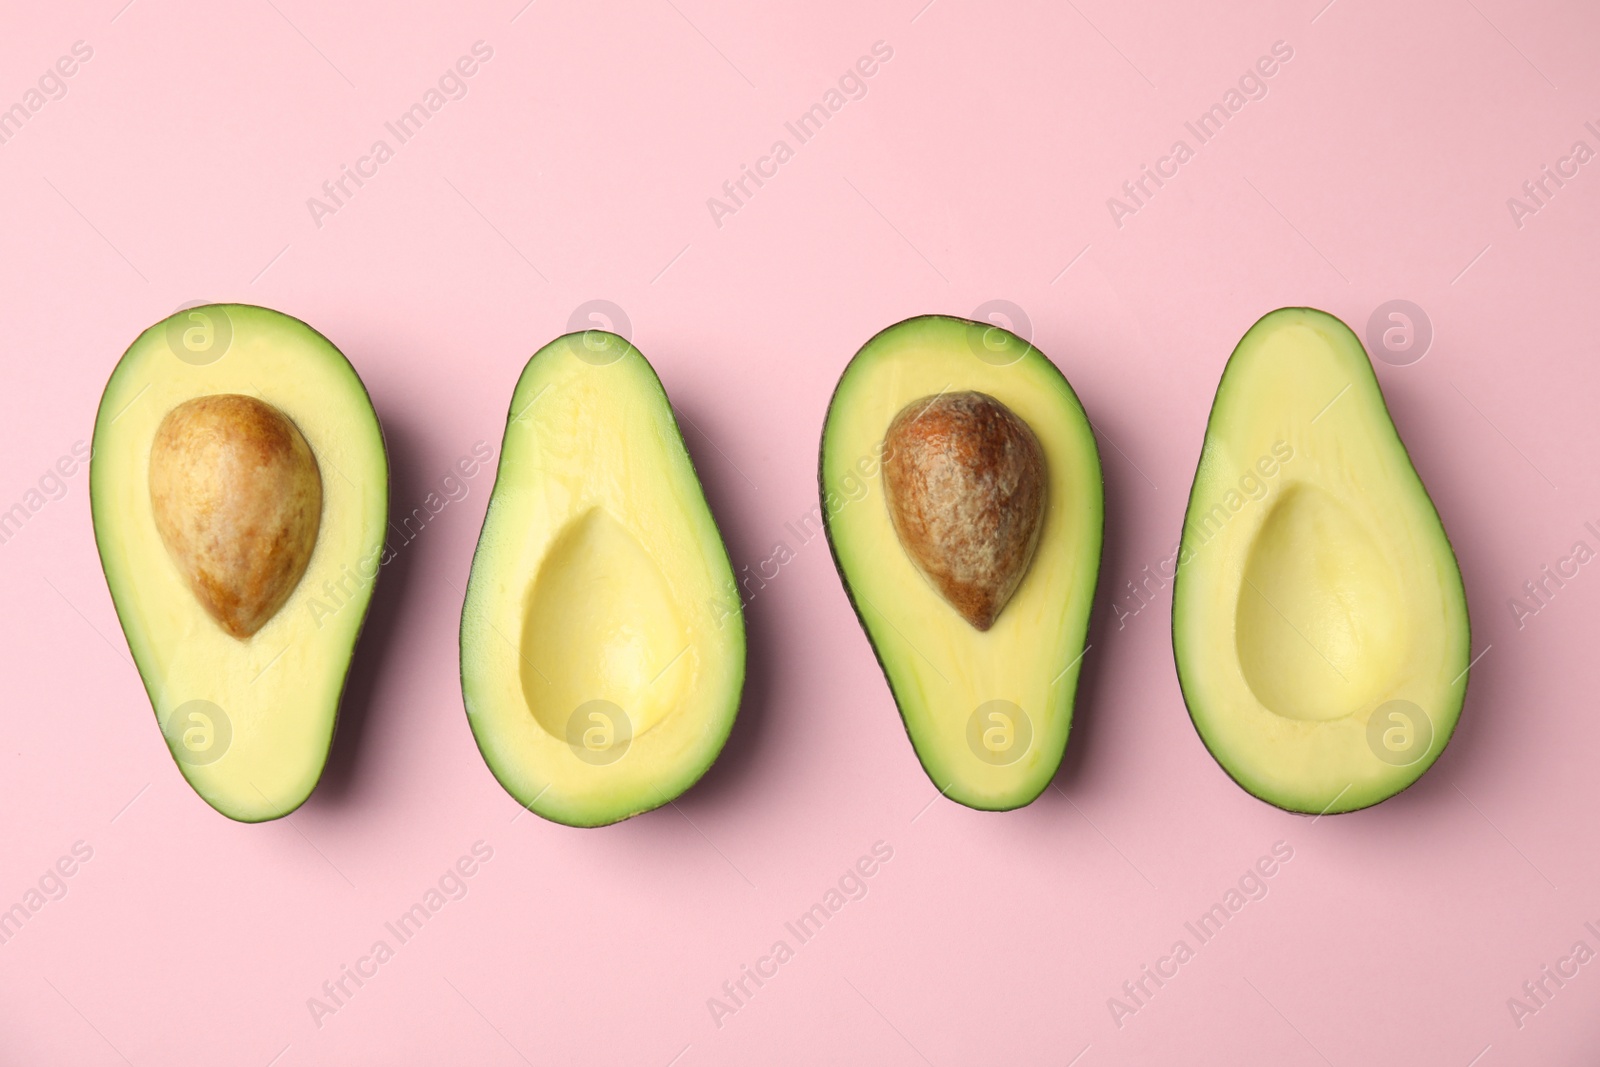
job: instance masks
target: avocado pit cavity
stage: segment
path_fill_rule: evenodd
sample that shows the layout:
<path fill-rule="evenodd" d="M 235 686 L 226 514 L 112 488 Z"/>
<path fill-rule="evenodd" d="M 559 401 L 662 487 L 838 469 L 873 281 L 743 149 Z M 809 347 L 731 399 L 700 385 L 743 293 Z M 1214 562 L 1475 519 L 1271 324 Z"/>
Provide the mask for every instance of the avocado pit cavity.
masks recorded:
<path fill-rule="evenodd" d="M 1046 505 L 1046 474 L 1043 450 L 1033 431 L 1002 402 L 982 392 L 970 391 L 927 396 L 903 407 L 886 431 L 883 473 L 888 509 L 896 535 L 914 565 L 949 604 L 976 630 L 988 631 L 1024 579 L 1037 548 Z"/>
<path fill-rule="evenodd" d="M 159 424 L 150 452 L 149 483 L 154 520 L 164 545 L 202 607 L 235 639 L 248 639 L 277 613 L 304 575 L 316 542 L 322 511 L 322 486 L 318 465 L 302 433 L 280 410 L 256 398 L 233 393 L 197 397 L 173 408 Z"/>

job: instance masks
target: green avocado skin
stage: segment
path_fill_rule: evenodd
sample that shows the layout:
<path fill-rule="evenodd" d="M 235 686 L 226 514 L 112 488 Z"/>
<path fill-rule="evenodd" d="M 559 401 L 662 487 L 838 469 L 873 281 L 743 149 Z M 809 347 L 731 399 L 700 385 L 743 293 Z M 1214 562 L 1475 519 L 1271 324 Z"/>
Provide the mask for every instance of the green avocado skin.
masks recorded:
<path fill-rule="evenodd" d="M 1026 340 L 995 325 L 954 316 L 933 314 L 910 317 L 884 328 L 866 342 L 847 366 L 831 395 L 818 448 L 818 493 L 823 525 L 832 560 L 847 599 L 891 691 L 905 734 L 925 774 L 944 797 L 973 810 L 992 812 L 1014 811 L 1032 804 L 1050 784 L 1064 752 L 1066 737 L 1042 780 L 1008 798 L 997 800 L 967 796 L 951 782 L 942 782 L 912 724 L 907 711 L 911 695 L 898 686 L 884 647 L 884 640 L 864 612 L 840 550 L 839 535 L 829 503 L 830 490 L 827 479 L 828 435 L 849 385 L 851 367 L 872 357 L 880 345 L 908 331 L 937 331 L 967 344 L 974 333 L 982 337 L 1002 336 L 1006 343 L 1025 351 L 1024 359 L 1035 362 L 1050 375 L 1064 396 L 1067 405 L 1087 430 L 1086 447 L 1094 456 L 1094 477 L 1082 490 L 1099 510 L 1093 538 L 1093 580 L 1096 585 L 1103 562 L 1105 521 L 1103 470 L 1086 412 L 1067 378 L 1045 355 Z M 1065 693 L 1065 718 L 1068 731 L 1079 677 L 1075 673 Z M 1085 610 L 1085 630 L 1095 594 L 1092 586 Z M 1086 646 L 1078 651 L 1079 662 Z"/>
<path fill-rule="evenodd" d="M 304 321 L 271 308 L 243 303 L 220 303 L 185 308 L 143 330 L 125 352 L 103 390 L 97 413 L 92 456 L 100 454 L 103 441 L 122 412 L 108 409 L 120 376 L 137 350 L 156 341 L 174 323 L 193 312 L 218 312 L 231 322 L 234 338 L 252 331 L 282 331 L 299 335 L 338 371 L 341 388 L 348 388 L 370 422 L 361 432 L 369 430 L 383 474 L 376 486 L 385 515 L 388 510 L 390 483 L 387 443 L 368 390 L 354 367 L 333 342 Z M 174 763 L 187 782 L 212 808 L 233 821 L 248 824 L 274 821 L 293 813 L 309 799 L 327 761 L 335 737 L 356 648 L 367 619 L 382 567 L 374 574 L 357 606 L 353 630 L 345 647 L 332 653 L 344 663 L 330 692 L 306 695 L 307 700 L 327 704 L 330 722 L 327 744 L 315 755 L 316 769 L 310 788 L 273 808 L 261 811 L 242 809 L 211 795 L 189 766 L 173 754 Z M 159 706 L 153 652 L 135 626 L 126 594 L 118 595 L 121 584 L 114 575 L 110 544 L 102 531 L 110 531 L 113 519 L 103 486 L 98 486 L 92 457 L 90 508 L 102 571 L 111 590 L 113 606 L 128 643 L 137 670 L 159 724 Z"/>
<path fill-rule="evenodd" d="M 471 664 L 474 657 L 473 638 L 469 631 L 471 600 L 476 590 L 492 582 L 489 553 L 490 515 L 486 515 L 474 553 L 458 634 L 460 679 L 465 708 L 475 744 L 494 778 L 525 809 L 552 823 L 587 830 L 616 824 L 670 803 L 699 782 L 715 763 L 732 731 L 742 699 L 746 673 L 746 644 L 743 604 L 733 580 L 732 559 L 713 516 L 676 417 L 672 415 L 669 448 L 677 452 L 694 482 L 699 508 L 703 510 L 710 526 L 711 550 L 726 571 L 732 594 L 723 606 L 737 636 L 727 668 L 735 674 L 731 704 L 706 724 L 707 746 L 702 758 L 682 767 L 647 801 L 600 808 L 569 806 L 551 802 L 542 790 L 524 788 L 497 754 L 492 728 L 482 725 L 475 714 Z M 644 386 L 671 414 L 673 407 L 658 374 L 648 360 L 627 338 L 606 331 L 590 330 L 563 334 L 538 350 L 526 363 L 511 397 L 488 508 L 493 509 L 498 494 L 522 475 L 508 467 L 507 446 L 514 425 L 542 389 L 534 383 L 546 365 L 571 352 L 611 348 L 636 360 L 647 381 Z"/>
<path fill-rule="evenodd" d="M 1471 648 L 1470 616 L 1465 610 L 1466 595 L 1458 560 L 1442 521 L 1403 442 L 1382 393 L 1381 386 L 1360 338 L 1347 324 L 1330 313 L 1307 306 L 1286 306 L 1265 314 L 1252 325 L 1232 351 L 1222 372 L 1188 500 L 1173 583 L 1172 637 L 1175 673 L 1192 728 L 1209 754 L 1228 777 L 1247 794 L 1268 805 L 1291 814 L 1314 816 L 1346 814 L 1375 806 L 1410 789 L 1439 758 L 1454 736 L 1470 679 L 1470 662 L 1461 668 L 1459 691 L 1449 711 L 1451 725 L 1413 773 L 1394 789 L 1340 802 L 1340 796 L 1325 806 L 1297 803 L 1257 784 L 1236 769 L 1231 755 L 1211 740 L 1202 726 L 1200 709 L 1205 699 L 1181 653 L 1183 632 L 1181 618 L 1190 572 L 1189 564 L 1197 550 L 1192 518 L 1202 510 L 1201 477 L 1206 465 L 1206 445 L 1225 429 L 1217 412 L 1230 388 L 1230 377 L 1252 337 L 1285 321 L 1311 321 L 1321 325 L 1361 357 L 1349 360 L 1352 370 L 1364 386 L 1369 384 L 1389 440 L 1431 516 L 1434 529 L 1449 561 L 1451 592 L 1463 605 L 1460 622 L 1466 648 Z"/>

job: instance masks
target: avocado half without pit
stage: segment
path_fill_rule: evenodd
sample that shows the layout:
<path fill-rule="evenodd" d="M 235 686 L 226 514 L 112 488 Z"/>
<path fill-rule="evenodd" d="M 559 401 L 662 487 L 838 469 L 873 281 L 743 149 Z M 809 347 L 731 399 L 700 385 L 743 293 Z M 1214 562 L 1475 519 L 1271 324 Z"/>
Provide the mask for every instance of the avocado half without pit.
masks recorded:
<path fill-rule="evenodd" d="M 719 754 L 737 713 L 746 668 L 743 612 L 732 568 L 662 385 L 645 357 L 624 338 L 599 330 L 559 337 L 530 358 L 513 393 L 497 474 L 466 591 L 460 634 L 462 687 L 471 730 L 492 773 L 517 801 L 545 819 L 583 828 L 613 823 L 672 801 L 703 775 Z"/>
<path fill-rule="evenodd" d="M 1174 587 L 1173 642 L 1181 688 L 1196 730 L 1221 767 L 1250 794 L 1286 810 L 1314 814 L 1344 812 L 1376 804 L 1410 786 L 1437 758 L 1454 730 L 1465 697 L 1471 640 L 1460 570 L 1441 522 L 1390 417 L 1370 362 L 1357 336 L 1337 318 L 1311 308 L 1285 308 L 1266 315 L 1246 333 L 1227 363 L 1214 401 L 1185 520 Z"/>
<path fill-rule="evenodd" d="M 913 747 L 933 783 L 944 795 L 974 809 L 1005 810 L 1026 805 L 1044 791 L 1058 768 L 1067 739 L 1101 555 L 1104 510 L 1101 468 L 1091 425 L 1066 378 L 1036 347 L 1005 329 L 952 317 L 924 316 L 899 323 L 874 336 L 847 365 L 830 403 L 821 444 L 820 482 L 825 528 L 841 579 L 885 674 Z"/>
<path fill-rule="evenodd" d="M 96 419 L 90 495 L 97 545 L 115 607 L 167 744 L 185 778 L 206 802 L 232 819 L 253 823 L 286 815 L 310 795 L 326 761 L 351 656 L 373 590 L 386 521 L 388 465 L 378 420 L 356 371 L 331 343 L 300 321 L 267 309 L 243 305 L 211 305 L 184 310 L 143 332 L 118 363 L 106 388 Z"/>

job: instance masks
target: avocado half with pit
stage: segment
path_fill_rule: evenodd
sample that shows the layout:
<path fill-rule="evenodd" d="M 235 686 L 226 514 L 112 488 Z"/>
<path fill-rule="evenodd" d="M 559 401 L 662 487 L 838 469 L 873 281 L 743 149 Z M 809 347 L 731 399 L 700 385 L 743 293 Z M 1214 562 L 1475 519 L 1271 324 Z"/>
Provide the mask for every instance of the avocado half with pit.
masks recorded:
<path fill-rule="evenodd" d="M 144 331 L 119 361 L 103 394 L 96 421 L 90 483 L 96 542 L 117 614 L 167 743 L 184 777 L 205 801 L 229 818 L 255 823 L 289 814 L 311 794 L 326 761 L 351 658 L 375 584 L 387 514 L 387 459 L 379 423 L 363 384 L 345 357 L 325 338 L 301 321 L 263 307 L 224 303 L 185 309 Z"/>
<path fill-rule="evenodd" d="M 1185 520 L 1174 587 L 1173 642 L 1180 683 L 1195 729 L 1224 770 L 1250 794 L 1288 811 L 1317 814 L 1344 812 L 1376 804 L 1408 787 L 1436 760 L 1458 722 L 1468 679 L 1470 635 L 1466 601 L 1458 565 L 1439 516 L 1391 419 L 1369 359 L 1357 336 L 1333 315 L 1307 308 L 1284 308 L 1266 315 L 1245 334 L 1226 365 L 1213 405 Z"/>
<path fill-rule="evenodd" d="M 1003 811 L 1028 804 L 1049 785 L 1066 745 L 1101 557 L 1104 511 L 1102 474 L 1092 427 L 1067 378 L 1035 346 L 1003 328 L 946 316 L 923 316 L 896 324 L 874 336 L 847 365 L 831 400 L 821 441 L 820 483 L 825 529 L 844 586 L 879 661 L 917 756 L 939 792 L 971 808 Z"/>
<path fill-rule="evenodd" d="M 471 729 L 491 773 L 519 803 L 548 820 L 583 828 L 613 823 L 672 801 L 699 779 L 718 756 L 735 720 L 745 673 L 745 625 L 732 567 L 663 387 L 645 357 L 624 338 L 601 330 L 560 336 L 530 358 L 514 391 L 493 490 L 466 591 L 460 633 L 462 691 Z"/>

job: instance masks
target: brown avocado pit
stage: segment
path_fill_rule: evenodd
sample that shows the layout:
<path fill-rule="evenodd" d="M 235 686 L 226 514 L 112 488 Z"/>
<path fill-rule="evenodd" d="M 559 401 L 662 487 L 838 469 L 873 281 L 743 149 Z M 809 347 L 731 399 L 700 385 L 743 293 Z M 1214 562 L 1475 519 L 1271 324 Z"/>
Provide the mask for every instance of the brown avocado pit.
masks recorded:
<path fill-rule="evenodd" d="M 928 396 L 905 405 L 886 431 L 883 470 L 887 506 L 896 535 L 914 565 L 950 605 L 975 629 L 988 631 L 1024 579 L 1037 547 L 1046 505 L 1046 474 L 1043 448 L 1028 425 L 996 398 L 980 392 L 967 391 Z"/>
<path fill-rule="evenodd" d="M 321 518 L 322 486 L 317 462 L 300 430 L 278 409 L 251 396 L 220 394 L 195 398 L 173 408 L 160 423 L 151 446 L 149 481 L 154 520 L 165 547 L 199 602 L 227 633 L 240 640 L 249 638 L 277 613 L 303 576 L 315 546 Z"/>

